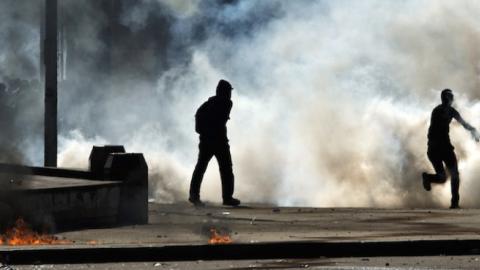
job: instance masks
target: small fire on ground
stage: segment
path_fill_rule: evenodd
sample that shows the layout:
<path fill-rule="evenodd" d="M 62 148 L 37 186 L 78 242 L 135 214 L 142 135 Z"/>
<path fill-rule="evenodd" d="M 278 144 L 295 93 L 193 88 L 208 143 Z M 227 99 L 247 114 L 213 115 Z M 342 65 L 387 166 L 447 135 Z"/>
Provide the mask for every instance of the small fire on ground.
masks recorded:
<path fill-rule="evenodd" d="M 211 228 L 213 229 L 210 229 L 211 236 L 208 242 L 210 244 L 229 244 L 233 242 L 230 236 L 228 235 L 223 235 L 219 234 L 215 228 Z"/>
<path fill-rule="evenodd" d="M 15 223 L 14 227 L 7 229 L 5 233 L 0 236 L 0 244 L 5 245 L 37 245 L 60 244 L 69 244 L 73 242 L 66 240 L 59 239 L 56 236 L 47 234 L 41 234 L 34 232 L 26 222 L 20 217 Z"/>

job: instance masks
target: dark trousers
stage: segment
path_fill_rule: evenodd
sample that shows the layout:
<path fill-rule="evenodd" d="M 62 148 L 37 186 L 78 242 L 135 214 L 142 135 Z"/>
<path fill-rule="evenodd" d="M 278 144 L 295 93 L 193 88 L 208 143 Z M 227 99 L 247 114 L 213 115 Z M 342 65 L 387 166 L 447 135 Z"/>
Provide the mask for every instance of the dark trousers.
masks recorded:
<path fill-rule="evenodd" d="M 451 178 L 451 189 L 452 197 L 451 201 L 452 205 L 458 205 L 459 199 L 459 187 L 460 181 L 456 155 L 455 154 L 453 148 L 448 147 L 442 148 L 429 147 L 427 154 L 429 159 L 433 166 L 436 174 L 427 174 L 425 179 L 433 183 L 446 183 L 447 177 L 443 164 L 444 162 L 450 174 Z"/>
<path fill-rule="evenodd" d="M 216 141 L 210 141 L 200 140 L 198 160 L 192 176 L 190 188 L 190 197 L 198 199 L 200 196 L 200 187 L 209 162 L 213 156 L 215 156 L 219 165 L 222 187 L 222 196 L 224 200 L 232 198 L 234 187 L 234 177 L 232 167 L 232 162 L 230 148 L 228 141 L 224 141 L 220 142 Z"/>

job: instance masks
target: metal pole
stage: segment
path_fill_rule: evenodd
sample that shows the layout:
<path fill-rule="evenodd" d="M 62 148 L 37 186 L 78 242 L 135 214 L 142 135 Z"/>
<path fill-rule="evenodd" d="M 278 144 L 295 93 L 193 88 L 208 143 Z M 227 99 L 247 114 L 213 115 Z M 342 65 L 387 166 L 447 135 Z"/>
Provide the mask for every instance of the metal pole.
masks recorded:
<path fill-rule="evenodd" d="M 46 0 L 45 13 L 45 33 L 44 48 L 45 70 L 45 114 L 44 125 L 45 131 L 44 144 L 44 165 L 55 167 L 57 166 L 57 0 Z"/>

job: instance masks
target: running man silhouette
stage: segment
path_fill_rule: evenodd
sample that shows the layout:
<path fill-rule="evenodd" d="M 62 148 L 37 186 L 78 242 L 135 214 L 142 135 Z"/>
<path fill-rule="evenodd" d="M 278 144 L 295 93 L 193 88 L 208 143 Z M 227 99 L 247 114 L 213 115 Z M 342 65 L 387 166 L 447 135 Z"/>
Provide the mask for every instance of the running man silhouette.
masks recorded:
<path fill-rule="evenodd" d="M 431 191 L 431 183 L 445 183 L 447 179 L 443 163 L 446 165 L 451 177 L 451 191 L 452 195 L 450 209 L 459 208 L 459 186 L 460 182 L 457 161 L 453 146 L 450 141 L 449 134 L 449 125 L 453 118 L 459 122 L 465 129 L 471 132 L 473 138 L 478 142 L 480 137 L 475 128 L 466 122 L 461 116 L 458 111 L 451 106 L 453 102 L 454 97 L 451 89 L 444 89 L 441 93 L 441 97 L 442 103 L 433 109 L 431 116 L 430 126 L 428 132 L 428 148 L 427 155 L 435 170 L 435 174 L 429 174 L 424 172 L 422 175 L 423 179 L 423 186 L 425 190 Z"/>
<path fill-rule="evenodd" d="M 229 115 L 232 107 L 231 95 L 232 87 L 228 81 L 220 80 L 216 89 L 216 95 L 210 98 L 200 106 L 195 115 L 195 128 L 200 140 L 198 160 L 191 179 L 189 201 L 198 207 L 204 205 L 200 198 L 200 188 L 204 174 L 207 168 L 209 162 L 214 155 L 216 157 L 219 167 L 222 185 L 222 196 L 224 205 L 236 206 L 240 204 L 240 200 L 233 198 L 234 186 L 234 177 L 232 167 L 232 162 L 229 143 L 228 143 L 226 123 L 230 119 Z"/>

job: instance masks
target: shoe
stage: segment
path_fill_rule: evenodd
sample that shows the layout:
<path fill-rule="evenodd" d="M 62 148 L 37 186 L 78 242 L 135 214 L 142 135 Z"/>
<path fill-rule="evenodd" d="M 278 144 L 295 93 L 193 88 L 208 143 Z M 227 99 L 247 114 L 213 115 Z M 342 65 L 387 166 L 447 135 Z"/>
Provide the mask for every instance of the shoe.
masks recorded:
<path fill-rule="evenodd" d="M 191 202 L 194 206 L 198 207 L 202 207 L 206 205 L 198 198 L 190 197 L 189 196 L 189 200 L 188 198 L 189 202 Z"/>
<path fill-rule="evenodd" d="M 429 180 L 427 180 L 427 173 L 424 172 L 422 175 L 423 180 L 422 183 L 423 181 L 423 186 L 426 191 L 430 191 L 431 189 L 431 184 Z"/>
<path fill-rule="evenodd" d="M 452 206 L 448 207 L 451 209 L 460 209 L 459 205 L 458 204 L 457 202 L 456 204 L 454 203 L 450 205 Z"/>
<path fill-rule="evenodd" d="M 237 199 L 232 197 L 233 198 L 225 199 L 223 201 L 223 205 L 234 206 L 236 206 L 240 205 L 241 201 Z"/>

